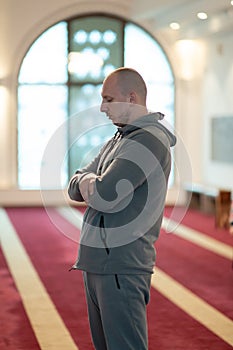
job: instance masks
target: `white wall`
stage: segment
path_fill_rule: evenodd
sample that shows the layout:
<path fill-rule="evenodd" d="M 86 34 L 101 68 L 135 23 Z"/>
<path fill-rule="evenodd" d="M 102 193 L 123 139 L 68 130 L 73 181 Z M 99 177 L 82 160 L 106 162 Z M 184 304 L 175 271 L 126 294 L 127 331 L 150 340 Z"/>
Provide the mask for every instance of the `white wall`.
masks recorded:
<path fill-rule="evenodd" d="M 204 102 L 203 107 L 203 122 L 202 124 L 204 128 L 203 157 L 203 178 L 204 182 L 224 188 L 228 188 L 233 189 L 233 165 L 211 160 L 211 118 L 216 117 L 233 116 L 233 36 L 233 32 L 223 37 L 220 36 L 214 40 L 211 40 L 208 44 L 208 64 L 205 72 L 203 86 L 203 98 Z"/>
<path fill-rule="evenodd" d="M 232 56 L 233 52 L 232 43 L 232 34 L 214 41 L 200 43 L 195 50 L 196 61 L 178 50 L 173 38 L 161 35 L 153 31 L 149 23 L 139 23 L 151 32 L 164 48 L 171 62 L 176 77 L 176 129 L 180 138 L 176 150 L 176 160 L 178 171 L 176 187 L 169 192 L 168 201 L 173 203 L 177 198 L 177 194 L 185 182 L 190 180 L 190 176 L 184 161 L 184 154 L 181 139 L 185 145 L 192 170 L 192 181 L 211 183 L 221 186 L 225 185 L 222 175 L 222 166 L 211 162 L 209 156 L 209 120 L 216 111 L 222 115 L 233 112 L 232 86 L 233 80 Z M 24 204 L 25 193 L 17 189 L 17 75 L 22 60 L 31 43 L 48 27 L 65 18 L 95 11 L 115 14 L 130 19 L 131 8 L 129 3 L 122 0 L 103 1 L 89 0 L 43 0 L 39 1 L 33 0 L 0 0 L 0 121 L 1 125 L 0 132 L 0 205 L 19 203 Z M 231 180 L 232 166 L 224 166 L 224 173 L 228 184 L 233 187 Z M 40 196 L 32 193 L 32 204 L 40 203 Z M 198 54 L 203 47 L 208 49 L 206 57 L 204 51 L 201 60 Z M 219 55 L 217 48 L 220 42 L 223 48 L 223 53 Z M 30 192 L 26 192 L 27 203 L 30 203 Z M 191 75 L 187 76 L 184 68 L 188 69 Z"/>

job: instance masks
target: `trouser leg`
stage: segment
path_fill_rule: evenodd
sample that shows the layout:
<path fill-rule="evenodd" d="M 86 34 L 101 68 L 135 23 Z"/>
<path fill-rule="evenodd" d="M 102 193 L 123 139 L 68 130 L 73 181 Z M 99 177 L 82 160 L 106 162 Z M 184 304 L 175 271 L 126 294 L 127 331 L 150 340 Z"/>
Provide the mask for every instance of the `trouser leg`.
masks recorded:
<path fill-rule="evenodd" d="M 85 272 L 83 273 L 85 288 L 87 305 L 89 321 L 92 339 L 94 345 L 96 350 L 107 350 L 107 347 L 101 319 L 100 311 L 96 297 L 95 288 L 93 284 L 94 282 L 90 275 Z"/>
<path fill-rule="evenodd" d="M 146 306 L 149 300 L 149 295 L 151 275 L 147 274 L 143 275 L 99 275 L 87 274 L 87 285 L 91 286 L 92 302 L 98 308 L 88 307 L 89 312 L 90 324 L 92 331 L 93 341 L 97 349 L 120 350 L 148 350 L 147 329 Z M 100 341 L 100 337 L 105 339 L 105 347 L 98 347 L 97 340 Z M 96 324 L 100 321 L 102 326 Z M 98 317 L 95 315 L 97 310 Z"/>

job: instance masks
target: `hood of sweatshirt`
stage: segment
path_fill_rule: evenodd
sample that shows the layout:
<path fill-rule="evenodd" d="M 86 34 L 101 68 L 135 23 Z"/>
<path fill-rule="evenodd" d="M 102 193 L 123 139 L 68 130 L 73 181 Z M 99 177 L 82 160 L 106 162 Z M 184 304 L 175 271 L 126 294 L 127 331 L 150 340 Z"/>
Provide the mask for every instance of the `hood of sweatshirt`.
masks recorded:
<path fill-rule="evenodd" d="M 137 119 L 132 123 L 124 126 L 118 129 L 117 133 L 118 133 L 123 137 L 138 129 L 142 129 L 147 127 L 150 126 L 154 126 L 156 127 L 165 133 L 169 141 L 170 145 L 170 147 L 174 146 L 176 143 L 176 136 L 166 127 L 161 123 L 161 121 L 164 117 L 163 113 L 157 112 L 155 113 L 150 113 L 141 117 Z"/>

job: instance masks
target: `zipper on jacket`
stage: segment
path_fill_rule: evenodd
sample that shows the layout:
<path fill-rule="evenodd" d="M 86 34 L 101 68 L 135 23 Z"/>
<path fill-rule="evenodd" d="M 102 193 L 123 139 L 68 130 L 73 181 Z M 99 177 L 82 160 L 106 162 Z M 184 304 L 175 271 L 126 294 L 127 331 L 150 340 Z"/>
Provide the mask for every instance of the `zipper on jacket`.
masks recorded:
<path fill-rule="evenodd" d="M 106 234 L 104 224 L 104 217 L 105 216 L 101 215 L 100 220 L 100 233 L 102 242 L 104 243 L 105 249 L 108 255 L 109 255 L 110 251 L 110 250 L 107 245 L 106 238 Z"/>
<path fill-rule="evenodd" d="M 112 151 L 114 147 L 118 140 L 119 141 L 122 137 L 122 133 L 118 130 L 115 134 L 113 138 L 111 143 L 110 143 L 109 147 L 105 152 L 103 156 L 103 159 L 101 159 L 101 164 L 98 170 L 98 175 L 101 175 L 101 172 L 105 161 L 110 152 Z"/>

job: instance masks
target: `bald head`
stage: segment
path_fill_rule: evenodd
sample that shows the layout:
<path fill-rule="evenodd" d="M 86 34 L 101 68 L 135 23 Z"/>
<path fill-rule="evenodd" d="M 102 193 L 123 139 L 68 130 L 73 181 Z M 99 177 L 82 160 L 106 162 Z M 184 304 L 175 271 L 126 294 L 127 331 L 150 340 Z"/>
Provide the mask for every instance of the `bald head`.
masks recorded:
<path fill-rule="evenodd" d="M 119 68 L 111 73 L 104 81 L 101 96 L 102 94 L 102 102 L 100 108 L 101 112 L 105 112 L 109 119 L 111 119 L 114 124 L 120 126 L 128 124 L 132 122 L 138 118 L 149 113 L 146 106 L 146 97 L 147 91 L 145 83 L 143 79 L 140 74 L 136 71 L 130 68 Z"/>
<path fill-rule="evenodd" d="M 125 95 L 136 94 L 136 103 L 140 104 L 144 106 L 146 105 L 147 90 L 146 85 L 141 75 L 135 70 L 131 68 L 127 68 L 123 67 L 118 69 L 117 69 L 110 74 L 106 79 L 106 81 L 114 77 L 116 80 L 117 85 L 122 95 Z"/>

